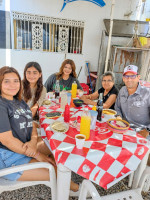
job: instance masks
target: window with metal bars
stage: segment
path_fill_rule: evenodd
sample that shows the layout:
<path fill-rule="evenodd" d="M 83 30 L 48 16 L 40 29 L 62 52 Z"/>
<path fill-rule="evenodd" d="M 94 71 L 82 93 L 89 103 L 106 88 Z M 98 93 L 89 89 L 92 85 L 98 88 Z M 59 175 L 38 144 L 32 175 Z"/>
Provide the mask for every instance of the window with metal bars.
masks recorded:
<path fill-rule="evenodd" d="M 62 52 L 67 53 L 82 54 L 83 33 L 84 31 L 84 23 L 83 21 L 79 21 L 64 19 L 54 18 L 36 15 L 27 14 L 23 13 L 13 12 L 14 35 L 14 48 L 16 49 L 29 50 L 37 50 L 51 52 Z"/>

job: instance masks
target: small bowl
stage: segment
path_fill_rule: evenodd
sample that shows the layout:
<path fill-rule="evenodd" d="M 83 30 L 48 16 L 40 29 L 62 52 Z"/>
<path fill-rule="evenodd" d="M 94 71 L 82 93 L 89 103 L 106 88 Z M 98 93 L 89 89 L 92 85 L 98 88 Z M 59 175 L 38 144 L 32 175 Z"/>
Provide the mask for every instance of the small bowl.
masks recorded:
<path fill-rule="evenodd" d="M 103 112 L 104 119 L 110 120 L 109 119 L 115 118 L 115 115 L 118 113 L 114 110 L 110 109 L 103 109 L 102 114 Z"/>
<path fill-rule="evenodd" d="M 83 105 L 83 100 L 79 99 L 74 99 L 73 102 L 76 107 L 79 107 Z"/>
<path fill-rule="evenodd" d="M 110 119 L 107 121 L 108 127 L 111 131 L 112 131 L 116 133 L 120 133 L 120 134 L 124 133 L 128 130 L 130 126 L 128 122 L 124 120 L 118 119 Z M 119 122 L 123 123 L 126 127 L 121 127 L 123 126 L 119 125 L 121 126 L 117 125 L 117 122 Z"/>

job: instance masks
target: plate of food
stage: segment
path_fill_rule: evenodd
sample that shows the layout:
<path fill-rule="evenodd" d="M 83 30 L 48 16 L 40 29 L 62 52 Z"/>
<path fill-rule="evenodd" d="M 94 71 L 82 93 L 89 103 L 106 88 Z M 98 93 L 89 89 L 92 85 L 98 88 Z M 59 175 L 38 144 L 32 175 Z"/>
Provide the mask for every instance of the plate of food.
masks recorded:
<path fill-rule="evenodd" d="M 110 109 L 103 109 L 102 114 L 103 112 L 104 119 L 108 119 L 106 120 L 111 119 L 116 117 L 114 116 L 118 113 L 114 110 Z"/>
<path fill-rule="evenodd" d="M 51 130 L 55 133 L 64 133 L 68 131 L 69 129 L 69 125 L 64 122 L 60 121 L 57 121 L 53 122 L 50 126 Z"/>
<path fill-rule="evenodd" d="M 51 103 L 51 101 L 49 100 L 44 100 L 42 104 L 43 105 L 50 105 Z"/>
<path fill-rule="evenodd" d="M 62 114 L 60 112 L 54 111 L 53 112 L 47 113 L 46 112 L 45 117 L 49 119 L 52 118 L 56 118 L 61 116 Z"/>
<path fill-rule="evenodd" d="M 110 119 L 107 121 L 108 127 L 108 128 L 114 132 L 119 133 L 123 133 L 127 131 L 128 130 L 130 126 L 128 122 L 124 120 L 120 119 Z"/>

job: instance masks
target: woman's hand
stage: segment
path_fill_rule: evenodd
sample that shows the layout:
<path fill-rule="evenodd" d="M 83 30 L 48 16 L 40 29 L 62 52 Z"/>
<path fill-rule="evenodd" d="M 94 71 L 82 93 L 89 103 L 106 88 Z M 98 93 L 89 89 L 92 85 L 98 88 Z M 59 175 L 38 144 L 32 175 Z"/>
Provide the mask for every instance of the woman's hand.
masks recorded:
<path fill-rule="evenodd" d="M 84 101 L 88 98 L 86 98 L 86 95 L 82 95 L 82 96 L 78 98 Z"/>
<path fill-rule="evenodd" d="M 23 148 L 26 149 L 25 154 L 26 156 L 30 157 L 34 157 L 36 155 L 37 151 L 37 142 L 33 140 L 30 140 L 30 141 L 23 144 Z"/>
<path fill-rule="evenodd" d="M 56 166 L 56 164 L 54 160 L 52 160 L 54 159 L 42 153 L 38 152 L 37 153 L 34 157 L 35 158 L 37 158 L 35 159 L 41 162 L 48 162 L 52 164 L 54 166 Z"/>

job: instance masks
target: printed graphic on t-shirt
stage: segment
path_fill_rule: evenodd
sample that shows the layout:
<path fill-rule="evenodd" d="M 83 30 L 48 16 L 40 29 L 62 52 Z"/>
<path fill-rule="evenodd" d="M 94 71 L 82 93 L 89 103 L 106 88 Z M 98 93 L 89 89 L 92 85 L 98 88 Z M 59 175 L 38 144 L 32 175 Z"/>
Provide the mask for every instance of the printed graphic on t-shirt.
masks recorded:
<path fill-rule="evenodd" d="M 14 118 L 17 119 L 18 119 L 18 121 L 20 129 L 25 129 L 26 127 L 30 128 L 28 127 L 32 127 L 32 113 L 30 109 L 27 109 L 27 110 L 23 108 L 17 108 L 14 113 Z M 24 121 L 25 122 L 20 122 L 20 117 L 23 116 L 29 120 L 31 119 L 31 121 L 26 121 L 28 122 Z"/>

